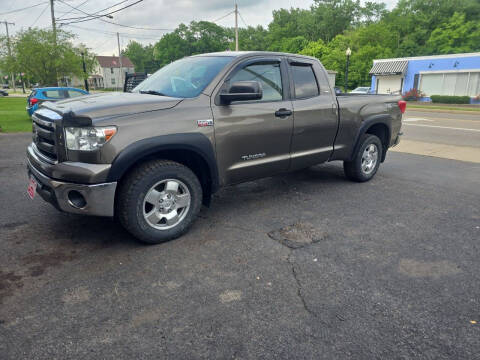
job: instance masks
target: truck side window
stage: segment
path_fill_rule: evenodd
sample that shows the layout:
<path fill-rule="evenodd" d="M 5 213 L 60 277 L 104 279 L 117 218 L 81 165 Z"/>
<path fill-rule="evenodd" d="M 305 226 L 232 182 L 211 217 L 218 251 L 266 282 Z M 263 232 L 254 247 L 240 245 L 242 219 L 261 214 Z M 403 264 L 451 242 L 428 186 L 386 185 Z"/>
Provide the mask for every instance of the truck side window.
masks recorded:
<path fill-rule="evenodd" d="M 283 92 L 280 63 L 276 62 L 271 62 L 269 63 L 264 62 L 260 63 L 254 63 L 246 66 L 238 71 L 230 78 L 230 82 L 241 81 L 259 81 L 263 90 L 263 95 L 261 100 L 258 100 L 258 102 L 278 101 L 283 99 Z"/>
<path fill-rule="evenodd" d="M 291 67 L 293 76 L 295 92 L 295 98 L 297 99 L 313 97 L 319 95 L 319 89 L 315 75 L 311 65 L 299 65 L 293 64 Z"/>

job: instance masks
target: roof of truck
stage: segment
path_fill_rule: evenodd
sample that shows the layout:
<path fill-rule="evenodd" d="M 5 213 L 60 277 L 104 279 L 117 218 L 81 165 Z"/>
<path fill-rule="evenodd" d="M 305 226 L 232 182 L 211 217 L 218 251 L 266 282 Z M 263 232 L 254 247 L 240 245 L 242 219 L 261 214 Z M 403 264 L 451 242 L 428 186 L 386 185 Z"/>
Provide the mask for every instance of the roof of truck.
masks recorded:
<path fill-rule="evenodd" d="M 319 60 L 315 58 L 310 56 L 288 53 L 277 52 L 259 51 L 225 51 L 221 52 L 216 52 L 193 55 L 194 56 L 218 56 L 235 57 L 239 57 L 251 55 L 278 56 L 290 56 L 299 57 L 317 60 Z"/>

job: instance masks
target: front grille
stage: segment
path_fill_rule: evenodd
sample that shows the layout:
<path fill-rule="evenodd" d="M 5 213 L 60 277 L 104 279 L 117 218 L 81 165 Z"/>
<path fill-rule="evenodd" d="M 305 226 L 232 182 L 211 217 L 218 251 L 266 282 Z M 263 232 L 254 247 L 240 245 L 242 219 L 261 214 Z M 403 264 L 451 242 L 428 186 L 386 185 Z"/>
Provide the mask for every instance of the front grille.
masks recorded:
<path fill-rule="evenodd" d="M 58 158 L 56 142 L 56 122 L 54 121 L 61 119 L 60 115 L 50 110 L 42 109 L 35 112 L 32 116 L 32 125 L 34 149 L 37 154 L 47 161 L 53 163 L 57 162 Z"/>

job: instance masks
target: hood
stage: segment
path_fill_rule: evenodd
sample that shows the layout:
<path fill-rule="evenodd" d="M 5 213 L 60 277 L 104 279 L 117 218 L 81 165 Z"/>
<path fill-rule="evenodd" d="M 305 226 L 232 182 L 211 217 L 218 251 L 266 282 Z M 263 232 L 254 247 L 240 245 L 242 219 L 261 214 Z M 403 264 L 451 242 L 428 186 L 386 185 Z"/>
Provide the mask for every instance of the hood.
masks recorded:
<path fill-rule="evenodd" d="M 85 96 L 54 102 L 45 102 L 42 106 L 63 114 L 71 112 L 76 116 L 87 117 L 94 119 L 104 118 L 138 113 L 171 108 L 177 105 L 183 99 L 170 97 L 136 93 L 128 93 L 112 92 Z"/>

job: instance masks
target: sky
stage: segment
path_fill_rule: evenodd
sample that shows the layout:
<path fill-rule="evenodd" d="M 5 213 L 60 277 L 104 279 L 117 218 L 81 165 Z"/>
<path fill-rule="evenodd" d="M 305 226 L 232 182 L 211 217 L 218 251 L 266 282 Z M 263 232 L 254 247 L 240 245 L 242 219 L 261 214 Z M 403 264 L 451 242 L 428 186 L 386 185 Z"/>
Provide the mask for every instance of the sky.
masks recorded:
<path fill-rule="evenodd" d="M 114 19 L 104 19 L 120 24 L 157 30 L 142 30 L 119 26 L 95 20 L 63 27 L 77 35 L 74 44 L 83 43 L 95 53 L 99 55 L 118 55 L 116 32 L 120 32 L 120 39 L 122 48 L 126 46 L 130 40 L 135 40 L 145 44 L 156 42 L 163 34 L 174 29 L 181 23 L 187 24 L 193 20 L 198 21 L 202 20 L 213 21 L 219 25 L 227 27 L 234 27 L 234 14 L 222 17 L 233 10 L 235 0 L 145 0 L 113 15 Z M 8 21 L 16 24 L 8 26 L 11 35 L 17 31 L 35 26 L 42 28 L 51 27 L 51 18 L 49 0 L 0 0 L 0 21 Z M 281 8 L 308 8 L 313 4 L 313 0 L 237 0 L 240 15 L 239 22 L 240 27 L 261 25 L 266 26 L 272 19 L 272 11 Z M 122 0 L 54 0 L 55 18 L 72 18 L 86 15 L 72 8 L 72 6 L 90 14 L 118 3 Z M 134 3 L 139 0 L 125 0 L 125 2 L 109 11 Z M 392 8 L 397 0 L 384 0 L 388 8 Z M 5 27 L 2 23 L 0 27 L 0 34 L 5 34 Z M 26 10 L 10 13 L 8 12 L 27 7 Z"/>

